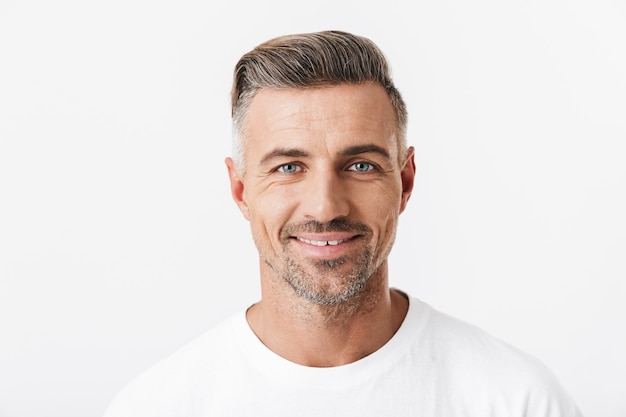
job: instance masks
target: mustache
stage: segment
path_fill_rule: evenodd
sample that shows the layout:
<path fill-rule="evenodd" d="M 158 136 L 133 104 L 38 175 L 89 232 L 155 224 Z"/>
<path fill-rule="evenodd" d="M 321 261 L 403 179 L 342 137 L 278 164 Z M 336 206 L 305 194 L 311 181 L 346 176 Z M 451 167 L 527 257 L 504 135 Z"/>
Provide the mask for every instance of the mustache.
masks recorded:
<path fill-rule="evenodd" d="M 291 223 L 284 226 L 281 231 L 280 236 L 283 241 L 298 233 L 317 233 L 338 231 L 345 232 L 352 232 L 360 234 L 366 234 L 370 233 L 370 228 L 361 223 L 351 222 L 345 219 L 334 219 L 329 222 L 324 223 L 313 220 L 311 220 L 299 223 Z"/>

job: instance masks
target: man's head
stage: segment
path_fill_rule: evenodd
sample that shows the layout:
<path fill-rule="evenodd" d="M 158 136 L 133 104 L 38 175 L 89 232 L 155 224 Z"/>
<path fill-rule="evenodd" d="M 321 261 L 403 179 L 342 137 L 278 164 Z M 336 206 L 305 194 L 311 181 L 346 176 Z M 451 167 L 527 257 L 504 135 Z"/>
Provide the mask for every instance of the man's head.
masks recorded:
<path fill-rule="evenodd" d="M 381 50 L 370 39 L 339 31 L 325 31 L 314 33 L 289 35 L 276 38 L 259 45 L 240 59 L 235 68 L 231 98 L 233 125 L 233 157 L 240 172 L 245 171 L 245 160 L 244 143 L 247 139 L 246 118 L 249 105 L 259 89 L 313 88 L 341 84 L 360 84 L 368 82 L 378 83 L 386 90 L 395 112 L 400 162 L 404 160 L 406 145 L 407 109 L 399 92 L 393 84 L 388 64 Z"/>
<path fill-rule="evenodd" d="M 240 140 L 240 149 L 235 148 L 235 159 L 227 159 L 233 198 L 251 225 L 252 233 L 262 261 L 262 282 L 289 293 L 319 305 L 336 305 L 373 290 L 372 284 L 380 289 L 387 286 L 387 257 L 395 239 L 398 217 L 405 207 L 412 189 L 414 173 L 413 150 L 404 145 L 406 111 L 399 94 L 391 82 L 383 55 L 369 40 L 338 32 L 325 32 L 317 34 L 290 36 L 267 42 L 244 56 L 237 66 L 233 91 L 233 115 L 236 140 Z"/>

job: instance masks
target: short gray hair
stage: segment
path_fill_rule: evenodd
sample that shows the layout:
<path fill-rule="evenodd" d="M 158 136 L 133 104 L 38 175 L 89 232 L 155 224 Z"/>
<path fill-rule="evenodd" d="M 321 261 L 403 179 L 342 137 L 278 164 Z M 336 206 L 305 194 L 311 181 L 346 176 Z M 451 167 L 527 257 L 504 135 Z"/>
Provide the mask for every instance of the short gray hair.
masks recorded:
<path fill-rule="evenodd" d="M 344 84 L 356 84 L 374 82 L 381 84 L 388 93 L 396 115 L 399 156 L 403 161 L 406 149 L 407 110 L 400 93 L 393 84 L 387 60 L 377 45 L 367 38 L 340 31 L 322 31 L 322 32 L 288 35 L 275 38 L 261 44 L 241 57 L 235 67 L 233 85 L 231 93 L 233 132 L 233 158 L 238 169 L 243 173 L 243 143 L 246 132 L 245 120 L 250 103 L 258 90 L 262 88 L 311 88 Z"/>

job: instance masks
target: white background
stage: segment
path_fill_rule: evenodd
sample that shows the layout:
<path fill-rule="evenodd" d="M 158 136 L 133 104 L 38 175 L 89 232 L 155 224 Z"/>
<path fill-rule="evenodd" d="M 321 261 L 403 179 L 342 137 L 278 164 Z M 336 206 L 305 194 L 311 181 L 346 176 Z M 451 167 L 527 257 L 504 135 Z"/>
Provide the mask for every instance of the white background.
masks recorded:
<path fill-rule="evenodd" d="M 109 402 L 128 380 L 229 314 L 254 302 L 259 295 L 256 253 L 246 224 L 229 196 L 224 159 L 230 152 L 229 94 L 232 68 L 240 56 L 265 39 L 288 33 L 340 28 L 372 38 L 385 52 L 410 111 L 409 142 L 416 147 L 417 183 L 409 208 L 401 217 L 401 228 L 391 260 L 391 283 L 445 312 L 471 322 L 541 359 L 551 368 L 588 417 L 626 417 L 626 196 L 626 6 L 622 0 L 497 0 L 353 1 L 325 0 L 298 4 L 287 0 L 227 2 L 163 0 L 59 1 L 0 0 L 0 417 L 100 417 Z"/>

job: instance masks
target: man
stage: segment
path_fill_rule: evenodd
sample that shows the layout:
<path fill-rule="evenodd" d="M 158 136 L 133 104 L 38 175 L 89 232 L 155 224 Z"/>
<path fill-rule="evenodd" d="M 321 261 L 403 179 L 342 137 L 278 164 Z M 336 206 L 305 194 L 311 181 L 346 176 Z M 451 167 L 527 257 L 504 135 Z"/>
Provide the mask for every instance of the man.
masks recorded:
<path fill-rule="evenodd" d="M 239 416 L 386 416 L 567 417 L 580 416 L 579 410 L 547 370 L 535 360 L 473 327 L 440 313 L 403 292 L 388 287 L 388 256 L 393 244 L 399 218 L 410 197 L 415 175 L 414 150 L 406 144 L 407 111 L 393 83 L 383 54 L 370 40 L 342 32 L 322 32 L 281 37 L 264 43 L 242 57 L 236 67 L 232 95 L 234 155 L 226 160 L 233 199 L 250 225 L 259 254 L 262 300 L 221 324 L 148 371 L 127 386 L 110 407 L 106 417 Z"/>

